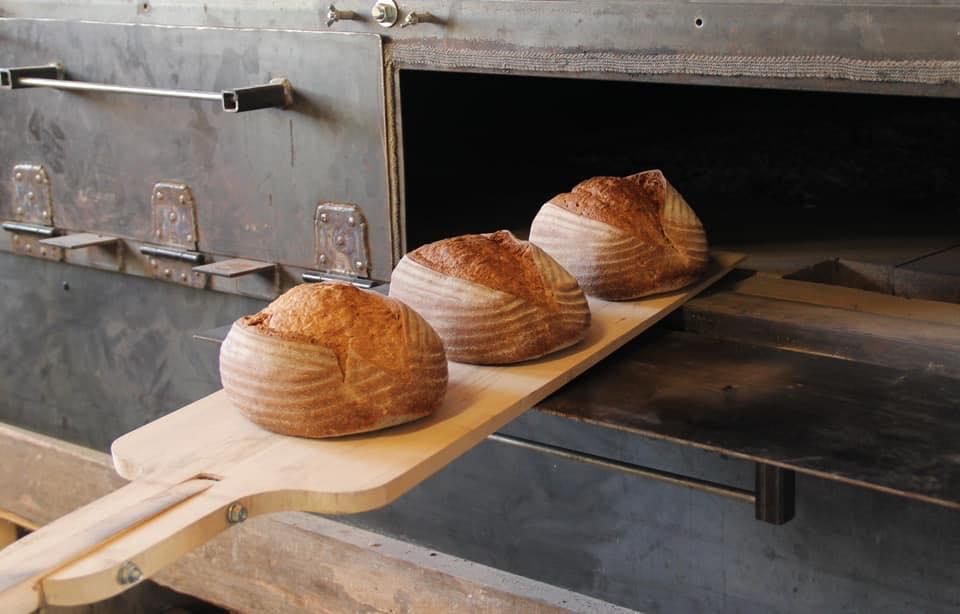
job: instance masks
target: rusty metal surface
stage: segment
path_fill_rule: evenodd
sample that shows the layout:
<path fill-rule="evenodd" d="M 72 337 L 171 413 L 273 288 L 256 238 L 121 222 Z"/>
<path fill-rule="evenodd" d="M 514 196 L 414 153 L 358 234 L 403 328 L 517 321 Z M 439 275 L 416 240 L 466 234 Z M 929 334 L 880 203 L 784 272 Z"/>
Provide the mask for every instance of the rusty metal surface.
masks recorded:
<path fill-rule="evenodd" d="M 369 219 L 373 274 L 385 278 L 393 266 L 387 179 L 381 38 L 371 35 L 281 30 L 247 30 L 0 19 L 0 65 L 42 64 L 56 59 L 67 60 L 68 77 L 103 82 L 123 80 L 145 85 L 218 90 L 232 85 L 283 76 L 293 82 L 295 103 L 288 109 L 271 109 L 236 115 L 197 101 L 65 92 L 33 88 L 0 92 L 5 121 L 0 124 L 0 170 L 25 160 L 45 165 L 50 176 L 58 227 L 154 242 L 150 190 L 158 180 L 189 184 L 197 204 L 197 247 L 201 251 L 310 268 L 314 260 L 313 215 L 317 202 L 337 200 L 361 204 Z M 13 219 L 12 192 L 0 191 L 0 218 Z"/>

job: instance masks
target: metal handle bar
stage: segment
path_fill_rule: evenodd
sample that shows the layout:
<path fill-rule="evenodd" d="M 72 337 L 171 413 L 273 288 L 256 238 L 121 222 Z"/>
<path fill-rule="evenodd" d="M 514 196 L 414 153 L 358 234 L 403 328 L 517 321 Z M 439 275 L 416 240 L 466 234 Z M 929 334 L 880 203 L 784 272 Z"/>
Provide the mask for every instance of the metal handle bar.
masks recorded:
<path fill-rule="evenodd" d="M 269 84 L 213 92 L 196 90 L 185 90 L 105 84 L 65 79 L 62 64 L 42 66 L 6 68 L 0 69 L 0 88 L 9 90 L 32 87 L 43 87 L 62 90 L 167 97 L 221 102 L 224 112 L 235 113 L 267 108 L 283 108 L 292 104 L 292 87 L 287 79 L 272 79 Z"/>

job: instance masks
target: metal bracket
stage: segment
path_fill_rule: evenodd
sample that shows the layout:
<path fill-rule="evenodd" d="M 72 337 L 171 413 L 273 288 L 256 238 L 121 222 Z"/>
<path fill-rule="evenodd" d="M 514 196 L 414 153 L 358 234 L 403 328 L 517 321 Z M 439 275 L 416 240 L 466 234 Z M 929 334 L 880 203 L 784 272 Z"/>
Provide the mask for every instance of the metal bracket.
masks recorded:
<path fill-rule="evenodd" d="M 44 167 L 39 164 L 29 164 L 25 163 L 15 165 L 13 171 L 13 177 L 15 197 L 14 202 L 14 215 L 16 220 L 29 223 L 53 226 L 53 209 L 52 192 L 50 188 L 50 178 Z"/>
<path fill-rule="evenodd" d="M 2 228 L 11 233 L 11 245 L 14 253 L 56 261 L 63 260 L 63 250 L 55 246 L 42 245 L 40 240 L 56 235 L 56 230 L 53 224 L 53 205 L 49 174 L 41 164 L 22 163 L 14 166 L 12 176 L 14 188 L 13 210 L 15 221 L 3 222 Z"/>
<path fill-rule="evenodd" d="M 195 202 L 191 189 L 184 183 L 168 181 L 163 181 L 155 184 L 151 192 L 151 206 L 153 217 L 153 240 L 163 246 L 144 245 L 139 248 L 140 253 L 150 257 L 149 268 L 154 278 L 172 281 L 193 287 L 202 288 L 206 286 L 207 276 L 202 272 L 193 271 L 193 266 L 203 264 L 204 258 L 203 254 L 195 252 L 198 242 Z"/>
<path fill-rule="evenodd" d="M 82 264 L 96 268 L 114 271 L 121 271 L 123 264 L 123 251 L 119 238 L 92 233 L 73 233 L 42 239 L 38 243 L 49 248 L 56 248 L 64 250 L 64 253 L 76 250 L 84 250 L 85 254 L 70 261 L 75 264 Z"/>
<path fill-rule="evenodd" d="M 6 68 L 0 69 L 0 89 L 16 89 L 33 86 L 21 83 L 21 79 L 30 79 L 34 78 L 59 80 L 63 79 L 64 74 L 64 69 L 62 64 L 52 64 L 40 66 L 22 67 Z"/>
<path fill-rule="evenodd" d="M 331 274 L 344 277 L 349 281 L 353 278 L 368 278 L 370 266 L 368 243 L 367 222 L 362 210 L 358 205 L 328 202 L 318 205 L 315 214 L 316 264 L 319 270 L 315 275 Z"/>
<path fill-rule="evenodd" d="M 194 267 L 193 271 L 201 273 L 233 280 L 235 284 L 234 289 L 239 294 L 261 298 L 273 299 L 277 294 L 279 287 L 279 272 L 276 264 L 239 258 L 233 258 Z"/>

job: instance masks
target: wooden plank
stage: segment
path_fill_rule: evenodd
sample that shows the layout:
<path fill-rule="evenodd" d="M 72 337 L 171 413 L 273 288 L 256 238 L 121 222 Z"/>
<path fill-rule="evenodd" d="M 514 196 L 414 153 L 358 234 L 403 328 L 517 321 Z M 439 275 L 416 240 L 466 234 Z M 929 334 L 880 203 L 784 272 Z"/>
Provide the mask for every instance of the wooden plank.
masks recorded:
<path fill-rule="evenodd" d="M 146 578 L 230 526 L 226 512 L 230 505 L 241 503 L 250 517 L 279 511 L 300 510 L 327 513 L 352 513 L 383 507 L 452 461 L 490 434 L 649 327 L 731 270 L 743 255 L 716 252 L 703 281 L 687 289 L 642 300 L 616 303 L 591 299 L 592 323 L 585 339 L 574 347 L 539 360 L 501 368 L 450 363 L 450 383 L 442 407 L 428 419 L 373 434 L 326 440 L 310 440 L 281 436 L 264 430 L 243 418 L 220 391 L 116 440 L 112 452 L 118 473 L 137 481 L 38 532 L 8 556 L 0 556 L 0 605 L 9 594 L 19 609 L 38 593 L 27 590 L 42 573 L 41 563 L 61 563 L 35 554 L 60 549 L 76 553 L 76 544 L 106 517 L 115 517 L 121 509 L 140 510 L 144 499 L 151 499 L 192 478 L 205 477 L 217 480 L 213 486 L 116 537 L 95 551 L 42 579 L 42 596 L 48 604 L 72 605 L 99 600 L 119 593 L 128 586 L 116 582 L 121 567 L 132 560 Z M 21 561 L 31 556 L 30 576 L 25 576 Z"/>
<path fill-rule="evenodd" d="M 913 299 L 844 287 L 792 280 L 761 274 L 759 274 L 731 285 L 731 289 L 741 294 L 784 300 L 873 314 L 956 326 L 960 326 L 960 305 L 919 299 Z"/>
<path fill-rule="evenodd" d="M 680 317 L 684 329 L 717 338 L 734 340 L 906 369 L 920 369 L 939 374 L 960 378 L 960 327 L 932 322 L 917 322 L 902 318 L 871 314 L 723 291 L 688 302 Z"/>
<path fill-rule="evenodd" d="M 566 417 L 714 451 L 729 456 L 788 468 L 796 471 L 960 510 L 960 381 L 920 370 L 901 370 L 727 341 L 660 329 L 649 333 L 540 404 L 538 408 Z"/>
<path fill-rule="evenodd" d="M 621 608 L 578 594 L 308 514 L 284 513 L 241 524 L 174 563 L 154 578 L 156 582 L 231 610 L 254 613 L 359 611 L 378 612 L 415 611 L 554 612 L 626 612 Z M 43 524 L 109 492 L 123 482 L 114 472 L 110 456 L 0 423 L 0 508 L 16 507 L 22 499 L 30 499 L 25 522 Z M 11 467 L 7 459 L 35 458 L 37 462 Z"/>

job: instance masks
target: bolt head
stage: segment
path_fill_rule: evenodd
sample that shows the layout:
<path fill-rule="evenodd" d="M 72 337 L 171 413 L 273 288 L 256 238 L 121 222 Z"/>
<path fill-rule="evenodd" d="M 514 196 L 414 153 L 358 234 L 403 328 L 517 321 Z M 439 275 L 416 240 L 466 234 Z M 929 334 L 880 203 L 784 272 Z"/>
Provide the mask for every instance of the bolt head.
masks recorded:
<path fill-rule="evenodd" d="M 239 503 L 232 503 L 227 510 L 227 519 L 232 525 L 246 520 L 248 516 L 248 513 L 245 507 Z"/>
<path fill-rule="evenodd" d="M 328 219 L 328 215 L 326 213 L 322 213 L 320 216 L 320 222 L 323 223 L 327 223 Z"/>
<path fill-rule="evenodd" d="M 153 268 L 157 268 L 158 267 L 158 263 L 156 259 L 152 259 L 151 257 L 150 262 L 150 263 Z"/>
<path fill-rule="evenodd" d="M 36 195 L 35 194 L 33 191 L 31 191 L 27 193 L 27 199 L 31 201 L 35 200 Z"/>
<path fill-rule="evenodd" d="M 21 206 L 17 206 L 15 210 L 15 213 L 19 215 L 23 213 L 23 209 Z"/>
<path fill-rule="evenodd" d="M 371 14 L 374 19 L 378 21 L 383 21 L 386 17 L 386 11 L 385 7 L 380 4 L 377 4 L 372 7 Z"/>
<path fill-rule="evenodd" d="M 186 204 L 189 200 L 185 194 L 181 194 L 179 197 L 179 203 L 182 204 Z"/>
<path fill-rule="evenodd" d="M 158 190 L 155 193 L 155 198 L 160 201 L 164 200 L 164 195 L 162 191 Z"/>
<path fill-rule="evenodd" d="M 335 239 L 335 241 L 336 245 L 341 246 L 345 245 L 345 240 L 343 236 L 341 235 L 337 235 Z"/>
<path fill-rule="evenodd" d="M 327 256 L 324 254 L 320 254 L 318 260 L 321 264 L 326 263 L 327 259 Z"/>
<path fill-rule="evenodd" d="M 168 217 L 171 222 L 175 222 L 177 220 L 177 216 L 176 212 L 172 211 L 171 211 L 168 216 Z"/>
<path fill-rule="evenodd" d="M 162 234 L 162 230 L 158 229 L 154 231 L 155 237 L 160 238 Z"/>
<path fill-rule="evenodd" d="M 191 234 L 187 234 L 186 236 L 186 240 L 189 241 L 193 241 L 193 235 Z"/>
<path fill-rule="evenodd" d="M 45 179 L 43 174 L 38 172 L 35 176 L 35 181 L 41 184 L 45 182 Z"/>
<path fill-rule="evenodd" d="M 358 269 L 362 269 L 364 265 L 363 261 L 357 260 L 355 263 L 356 268 Z"/>
<path fill-rule="evenodd" d="M 184 272 L 185 273 L 181 273 L 180 279 L 182 280 L 180 281 L 186 282 L 188 278 L 187 274 Z"/>
<path fill-rule="evenodd" d="M 45 210 L 43 210 L 41 214 L 43 218 L 49 218 L 49 211 Z"/>
<path fill-rule="evenodd" d="M 32 252 L 32 245 L 29 243 L 28 242 L 25 246 L 25 251 L 28 252 Z"/>
<path fill-rule="evenodd" d="M 18 171 L 14 174 L 15 181 L 21 181 L 23 178 L 23 173 Z"/>
<path fill-rule="evenodd" d="M 143 576 L 142 570 L 137 565 L 131 561 L 126 561 L 119 569 L 117 575 L 117 582 L 122 585 L 132 584 L 138 582 Z"/>
<path fill-rule="evenodd" d="M 164 276 L 169 278 L 170 276 L 171 278 L 172 273 L 171 269 L 167 268 L 163 271 Z"/>

